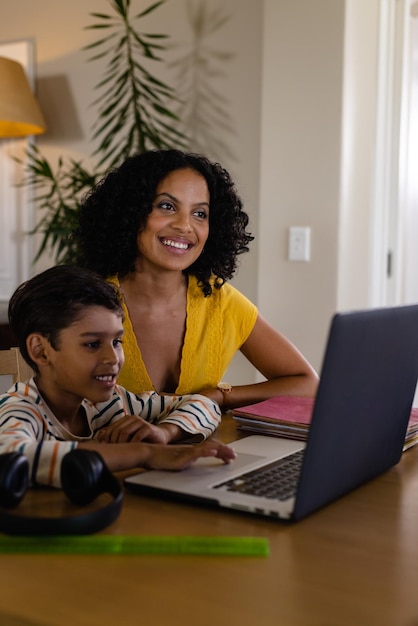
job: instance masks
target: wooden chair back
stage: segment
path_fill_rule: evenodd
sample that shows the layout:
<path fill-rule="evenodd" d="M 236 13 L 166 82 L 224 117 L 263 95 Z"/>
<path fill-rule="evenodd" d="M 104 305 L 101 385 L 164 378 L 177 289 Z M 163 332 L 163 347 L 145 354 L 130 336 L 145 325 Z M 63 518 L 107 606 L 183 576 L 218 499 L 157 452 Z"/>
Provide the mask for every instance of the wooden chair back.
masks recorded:
<path fill-rule="evenodd" d="M 6 350 L 0 350 L 0 375 L 12 375 L 13 383 L 27 380 L 32 377 L 34 372 L 24 360 L 18 347 L 13 347 Z"/>

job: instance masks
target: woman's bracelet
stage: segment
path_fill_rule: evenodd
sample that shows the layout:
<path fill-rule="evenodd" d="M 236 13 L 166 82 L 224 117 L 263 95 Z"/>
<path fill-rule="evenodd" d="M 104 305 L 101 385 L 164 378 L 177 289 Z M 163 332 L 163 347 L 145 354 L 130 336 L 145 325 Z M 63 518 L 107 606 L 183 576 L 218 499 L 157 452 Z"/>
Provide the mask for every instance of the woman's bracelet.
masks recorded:
<path fill-rule="evenodd" d="M 230 393 L 231 393 L 232 389 L 232 385 L 228 383 L 221 381 L 222 382 L 218 383 L 217 388 L 222 392 L 223 396 L 223 403 L 221 408 L 224 410 L 228 410 L 228 405 L 227 398 Z"/>

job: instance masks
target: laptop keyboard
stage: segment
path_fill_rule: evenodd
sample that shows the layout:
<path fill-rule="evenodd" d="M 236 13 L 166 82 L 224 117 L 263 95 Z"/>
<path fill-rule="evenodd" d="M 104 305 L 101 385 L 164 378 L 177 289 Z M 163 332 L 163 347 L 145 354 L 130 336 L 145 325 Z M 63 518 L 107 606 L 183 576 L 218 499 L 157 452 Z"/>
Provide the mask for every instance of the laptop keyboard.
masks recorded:
<path fill-rule="evenodd" d="M 304 450 L 300 450 L 294 453 L 267 465 L 234 478 L 216 486 L 215 488 L 223 488 L 229 491 L 238 492 L 283 501 L 295 495 L 303 458 Z"/>

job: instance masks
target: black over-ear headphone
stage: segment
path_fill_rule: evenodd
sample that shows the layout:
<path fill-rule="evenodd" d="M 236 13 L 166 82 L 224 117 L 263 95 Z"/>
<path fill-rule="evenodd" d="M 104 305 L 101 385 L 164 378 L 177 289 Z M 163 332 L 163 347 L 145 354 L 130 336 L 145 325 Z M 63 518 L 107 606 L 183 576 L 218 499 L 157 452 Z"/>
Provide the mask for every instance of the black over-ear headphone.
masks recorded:
<path fill-rule="evenodd" d="M 74 449 L 63 457 L 61 468 L 61 478 L 63 490 L 73 503 L 79 505 L 88 505 L 100 494 L 109 493 L 114 497 L 110 503 L 96 510 L 85 513 L 63 517 L 29 517 L 13 513 L 8 510 L 18 505 L 25 494 L 29 484 L 29 463 L 27 457 L 17 452 L 7 453 L 0 455 L 0 506 L 4 508 L 0 512 L 0 532 L 16 535 L 43 535 L 88 534 L 99 531 L 109 525 L 117 518 L 121 510 L 123 495 L 120 483 L 107 467 L 102 458 L 97 452 L 89 450 Z"/>

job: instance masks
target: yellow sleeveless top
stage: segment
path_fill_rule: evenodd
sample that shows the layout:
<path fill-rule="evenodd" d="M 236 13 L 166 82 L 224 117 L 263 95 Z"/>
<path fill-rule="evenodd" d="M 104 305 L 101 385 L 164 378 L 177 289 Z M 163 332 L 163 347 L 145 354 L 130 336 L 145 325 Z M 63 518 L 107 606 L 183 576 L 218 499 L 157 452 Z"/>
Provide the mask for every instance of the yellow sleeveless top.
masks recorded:
<path fill-rule="evenodd" d="M 219 383 L 237 351 L 247 339 L 253 329 L 258 313 L 257 307 L 235 288 L 227 283 L 219 290 L 214 290 L 211 296 L 205 298 L 194 276 L 189 276 L 188 283 L 186 311 L 186 329 L 181 360 L 180 376 L 176 394 L 196 393 L 205 387 L 215 387 Z M 134 332 L 127 307 L 123 304 L 125 317 L 123 346 L 125 354 L 125 363 L 118 378 L 118 384 L 137 394 L 154 388 L 145 366 Z M 108 279 L 119 286 L 119 280 L 115 277 Z"/>

